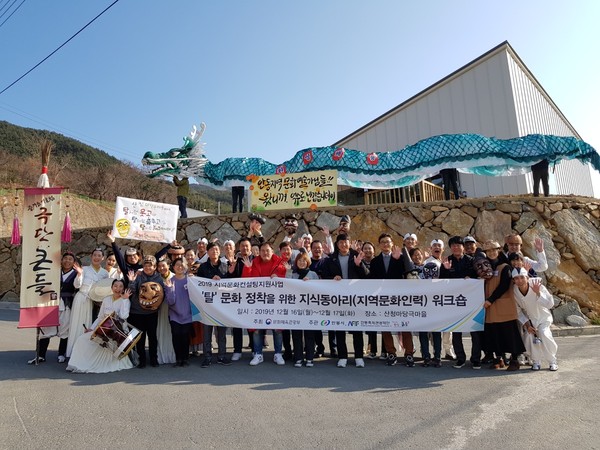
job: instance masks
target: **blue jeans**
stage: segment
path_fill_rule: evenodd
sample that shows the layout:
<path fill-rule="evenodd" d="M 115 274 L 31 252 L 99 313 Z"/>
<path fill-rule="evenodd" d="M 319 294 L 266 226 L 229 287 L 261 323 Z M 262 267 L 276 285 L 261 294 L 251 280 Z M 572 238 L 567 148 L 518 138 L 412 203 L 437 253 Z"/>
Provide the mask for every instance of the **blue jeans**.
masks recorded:
<path fill-rule="evenodd" d="M 177 196 L 177 199 L 181 218 L 187 218 L 187 209 L 186 211 L 187 203 L 187 197 L 181 196 Z"/>
<path fill-rule="evenodd" d="M 262 333 L 260 333 L 258 329 L 252 334 L 253 340 L 253 350 L 255 354 L 263 354 L 263 345 L 264 341 Z M 282 354 L 282 330 L 273 330 L 273 336 L 275 353 Z"/>
<path fill-rule="evenodd" d="M 428 332 L 419 332 L 419 337 L 421 348 L 421 353 L 423 358 L 432 358 L 429 350 L 429 339 Z M 432 332 L 433 347 L 435 359 L 441 359 L 442 339 L 441 332 Z"/>

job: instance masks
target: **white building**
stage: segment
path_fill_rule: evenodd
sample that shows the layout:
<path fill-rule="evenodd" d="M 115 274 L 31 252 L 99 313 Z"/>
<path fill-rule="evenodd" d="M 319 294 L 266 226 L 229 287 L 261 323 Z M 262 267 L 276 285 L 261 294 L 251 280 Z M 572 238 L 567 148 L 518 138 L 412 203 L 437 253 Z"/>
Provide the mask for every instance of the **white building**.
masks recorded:
<path fill-rule="evenodd" d="M 506 41 L 332 145 L 369 152 L 397 150 L 429 137 L 444 134 L 473 133 L 504 139 L 519 137 L 531 134 L 548 134 L 581 138 L 577 132 L 513 49 Z M 594 192 L 594 183 L 600 187 L 600 176 L 594 169 L 575 160 L 558 163 L 554 171 L 550 170 L 550 194 L 600 196 L 600 192 Z M 466 191 L 469 197 L 480 197 L 509 194 L 524 194 L 533 192 L 532 174 L 499 177 L 483 176 L 460 173 L 461 191 Z"/>

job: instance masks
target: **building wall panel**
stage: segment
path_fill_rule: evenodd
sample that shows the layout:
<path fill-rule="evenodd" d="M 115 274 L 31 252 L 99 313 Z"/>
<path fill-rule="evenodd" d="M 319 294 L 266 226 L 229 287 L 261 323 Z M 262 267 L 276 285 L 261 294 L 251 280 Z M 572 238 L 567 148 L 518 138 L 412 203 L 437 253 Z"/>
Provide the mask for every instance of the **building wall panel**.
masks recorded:
<path fill-rule="evenodd" d="M 576 132 L 520 62 L 509 47 L 501 47 L 495 52 L 480 60 L 403 105 L 397 110 L 389 113 L 351 137 L 337 144 L 366 152 L 397 150 L 426 138 L 440 134 L 473 133 L 504 139 L 536 133 L 566 136 L 577 136 Z M 486 177 L 460 173 L 461 188 L 471 197 L 481 197 L 493 195 L 528 193 L 532 191 L 531 174 L 508 177 Z M 600 176 L 579 162 L 559 163 L 552 181 L 555 187 L 551 192 L 565 194 L 593 195 L 592 175 Z"/>

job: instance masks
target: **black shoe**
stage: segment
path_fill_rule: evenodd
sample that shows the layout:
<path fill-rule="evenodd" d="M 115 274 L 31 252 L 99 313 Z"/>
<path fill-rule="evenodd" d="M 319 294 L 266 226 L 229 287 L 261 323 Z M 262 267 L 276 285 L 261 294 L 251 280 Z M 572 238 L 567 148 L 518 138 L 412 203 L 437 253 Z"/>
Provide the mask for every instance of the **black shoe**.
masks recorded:
<path fill-rule="evenodd" d="M 330 351 L 330 358 L 338 358 L 338 355 L 336 351 L 332 351 L 331 353 Z"/>
<path fill-rule="evenodd" d="M 219 357 L 217 360 L 217 364 L 224 365 L 224 366 L 228 366 L 232 364 L 232 363 L 229 358 L 225 357 Z"/>
<path fill-rule="evenodd" d="M 386 364 L 388 366 L 395 366 L 397 363 L 397 358 L 395 354 L 391 354 L 391 353 L 387 355 Z"/>
<path fill-rule="evenodd" d="M 442 366 L 442 364 L 441 359 L 434 358 L 433 361 L 433 363 L 434 367 L 439 368 L 443 367 Z"/>
<path fill-rule="evenodd" d="M 431 358 L 424 358 L 423 363 L 423 367 L 428 367 L 431 363 Z"/>
<path fill-rule="evenodd" d="M 482 369 L 481 368 L 481 363 L 479 362 L 473 362 L 472 364 L 472 368 L 476 370 Z"/>
<path fill-rule="evenodd" d="M 153 367 L 158 367 L 159 365 L 158 361 L 156 360 L 152 360 L 150 364 Z"/>
<path fill-rule="evenodd" d="M 465 361 L 463 360 L 458 360 L 453 366 L 453 368 L 459 369 L 465 366 Z"/>
<path fill-rule="evenodd" d="M 406 355 L 405 358 L 406 362 L 406 366 L 409 367 L 413 367 L 415 364 L 413 355 Z"/>
<path fill-rule="evenodd" d="M 211 364 L 211 359 L 209 358 L 204 358 L 201 363 L 201 368 L 208 368 Z"/>
<path fill-rule="evenodd" d="M 139 364 L 138 362 L 137 368 L 140 369 L 144 369 L 146 367 L 146 363 L 144 362 L 140 362 Z"/>
<path fill-rule="evenodd" d="M 454 361 L 458 358 L 451 356 L 453 355 L 445 354 L 444 358 L 443 359 Z"/>
<path fill-rule="evenodd" d="M 293 353 L 290 351 L 286 351 L 283 353 L 283 357 L 284 361 L 289 361 L 293 359 Z"/>
<path fill-rule="evenodd" d="M 176 361 L 176 363 L 171 366 L 174 368 L 181 367 L 181 363 L 183 362 L 179 361 Z"/>
<path fill-rule="evenodd" d="M 180 366 L 181 367 L 188 367 L 190 364 L 188 360 L 183 360 L 185 361 L 181 361 Z"/>

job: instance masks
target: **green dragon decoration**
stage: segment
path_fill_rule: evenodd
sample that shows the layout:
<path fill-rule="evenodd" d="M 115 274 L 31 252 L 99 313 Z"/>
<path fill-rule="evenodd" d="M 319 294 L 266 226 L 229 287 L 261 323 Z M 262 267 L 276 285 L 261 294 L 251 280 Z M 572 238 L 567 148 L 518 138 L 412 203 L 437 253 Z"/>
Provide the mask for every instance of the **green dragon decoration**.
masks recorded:
<path fill-rule="evenodd" d="M 553 164 L 565 159 L 577 159 L 584 163 L 590 163 L 594 169 L 600 172 L 600 154 L 591 146 L 578 138 L 535 134 L 512 139 L 497 139 L 474 134 L 441 135 L 428 138 L 396 151 L 367 153 L 360 151 L 331 146 L 305 149 L 297 152 L 292 159 L 280 164 L 274 164 L 259 158 L 228 158 L 219 163 L 211 163 L 204 154 L 204 144 L 199 142 L 206 127 L 203 122 L 198 130 L 194 125 L 189 137 L 184 138 L 184 145 L 180 148 L 174 148 L 165 153 L 146 152 L 141 163 L 146 166 L 158 166 L 147 175 L 153 177 L 176 175 L 195 178 L 198 183 L 219 189 L 238 185 L 250 186 L 252 176 L 305 172 L 334 169 L 338 171 L 338 184 L 361 188 L 391 188 L 407 186 L 434 175 L 444 168 L 457 168 L 460 172 L 494 176 L 522 174 L 530 171 L 530 166 L 546 158 Z"/>

